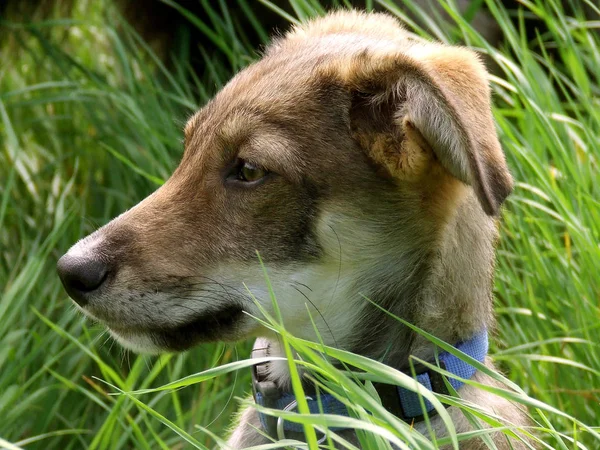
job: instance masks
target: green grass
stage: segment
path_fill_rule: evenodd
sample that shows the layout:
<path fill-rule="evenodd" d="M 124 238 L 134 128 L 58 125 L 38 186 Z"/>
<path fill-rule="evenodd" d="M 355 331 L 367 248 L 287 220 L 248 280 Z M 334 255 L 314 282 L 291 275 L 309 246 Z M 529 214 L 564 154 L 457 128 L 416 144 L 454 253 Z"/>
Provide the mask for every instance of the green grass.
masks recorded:
<path fill-rule="evenodd" d="M 183 354 L 152 358 L 125 353 L 104 336 L 102 328 L 91 325 L 75 313 L 55 274 L 55 261 L 72 243 L 143 198 L 167 178 L 181 154 L 182 125 L 188 115 L 203 104 L 229 77 L 257 55 L 221 2 L 203 2 L 210 11 L 208 23 L 188 17 L 212 42 L 205 50 L 205 72 L 190 74 L 185 47 L 174 49 L 177 59 L 164 65 L 107 3 L 79 0 L 70 15 L 21 23 L 5 21 L 1 23 L 0 117 L 0 447 L 42 449 L 206 448 L 218 444 L 239 402 L 249 391 L 249 373 L 243 364 L 226 365 L 248 357 L 248 345 L 206 345 Z M 506 206 L 499 247 L 495 290 L 499 329 L 491 352 L 509 380 L 520 387 L 513 399 L 530 406 L 539 438 L 551 449 L 599 448 L 598 421 L 600 414 L 600 125 L 600 41 L 597 22 L 586 22 L 577 10 L 568 16 L 557 1 L 523 0 L 521 13 L 510 19 L 498 0 L 485 2 L 504 32 L 502 48 L 492 48 L 448 5 L 455 26 L 435 28 L 435 38 L 452 43 L 463 42 L 487 55 L 499 67 L 492 81 L 499 134 L 518 185 Z M 416 448 L 435 448 L 463 435 L 434 443 L 385 413 L 365 388 L 358 388 L 352 375 L 339 371 L 319 355 L 324 352 L 366 371 L 368 379 L 410 384 L 410 379 L 376 362 L 289 336 L 274 317 L 269 322 L 302 357 L 292 365 L 309 365 L 322 386 L 349 402 L 357 418 L 332 420 L 351 422 L 365 431 L 359 434 L 366 448 L 386 448 L 381 435 Z M 295 21 L 324 11 L 315 0 L 290 0 Z M 523 17 L 538 16 L 545 29 L 532 39 L 524 34 Z M 309 426 L 323 420 L 299 414 L 292 419 Z M 269 36 L 257 17 L 251 17 L 259 36 Z M 170 388 L 152 390 L 201 371 Z M 382 3 L 400 17 L 402 11 L 390 1 Z M 476 411 L 456 400 L 440 399 L 455 404 L 476 415 Z M 237 1 L 247 11 L 252 11 L 254 2 Z M 108 395 L 147 389 L 144 394 Z"/>

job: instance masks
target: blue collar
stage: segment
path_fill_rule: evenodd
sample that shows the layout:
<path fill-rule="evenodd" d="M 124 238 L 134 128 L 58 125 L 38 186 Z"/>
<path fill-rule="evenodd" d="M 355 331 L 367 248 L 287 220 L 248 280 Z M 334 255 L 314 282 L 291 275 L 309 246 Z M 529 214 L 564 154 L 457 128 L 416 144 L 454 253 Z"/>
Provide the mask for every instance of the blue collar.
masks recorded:
<path fill-rule="evenodd" d="M 385 408 L 406 422 L 413 423 L 424 420 L 424 412 L 421 406 L 421 400 L 418 394 L 402 387 L 379 383 L 375 386 Z M 294 394 L 290 392 L 281 392 L 277 386 L 272 381 L 264 380 L 266 368 L 264 364 L 253 366 L 252 375 L 254 400 L 257 404 L 271 409 L 290 410 L 295 409 L 296 401 Z M 439 352 L 438 359 L 440 367 L 450 373 L 462 379 L 470 379 L 478 369 L 448 352 Z M 478 361 L 483 363 L 488 351 L 488 334 L 486 328 L 469 340 L 459 343 L 453 347 Z M 348 416 L 348 411 L 344 404 L 329 394 L 320 394 L 318 400 L 307 397 L 309 409 L 313 415 L 321 413 Z M 285 432 L 302 432 L 303 428 L 301 424 L 285 421 L 280 421 L 275 417 L 259 413 L 260 421 L 264 430 L 275 439 L 282 438 Z M 437 393 L 448 394 L 444 378 L 441 374 L 425 367 L 416 370 L 416 380 L 429 390 Z M 268 356 L 268 346 L 267 341 L 260 339 L 254 344 L 253 357 Z M 457 391 L 465 384 L 458 379 L 449 377 L 445 380 Z M 435 414 L 435 410 L 429 401 L 423 399 L 427 414 L 431 417 Z"/>

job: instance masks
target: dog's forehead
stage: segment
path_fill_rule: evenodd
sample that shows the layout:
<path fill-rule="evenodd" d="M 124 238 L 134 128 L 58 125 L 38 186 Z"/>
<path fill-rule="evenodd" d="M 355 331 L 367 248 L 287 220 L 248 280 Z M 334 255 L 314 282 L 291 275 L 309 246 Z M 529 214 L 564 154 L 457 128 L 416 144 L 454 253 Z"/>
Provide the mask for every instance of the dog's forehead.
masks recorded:
<path fill-rule="evenodd" d="M 319 100 L 322 90 L 319 84 L 319 75 L 315 68 L 315 61 L 304 59 L 300 61 L 286 55 L 275 57 L 267 57 L 248 67 L 238 74 L 204 107 L 190 118 L 185 127 L 185 146 L 187 152 L 199 153 L 209 158 L 210 150 L 217 147 L 237 147 L 251 138 L 261 134 L 273 134 L 273 130 L 294 130 L 297 139 L 301 138 L 300 131 L 309 122 L 313 122 L 317 133 L 318 117 L 325 114 L 332 104 Z"/>
<path fill-rule="evenodd" d="M 298 62 L 286 57 L 280 58 L 265 58 L 244 69 L 228 82 L 207 105 L 195 114 L 188 122 L 185 128 L 186 138 L 201 129 L 205 129 L 216 122 L 226 123 L 233 116 L 245 113 L 250 114 L 274 117 L 279 116 L 290 116 L 299 111 L 303 104 L 303 100 L 311 100 L 311 86 L 315 80 L 315 75 L 308 64 Z"/>
<path fill-rule="evenodd" d="M 198 153 L 203 160 L 217 154 L 209 150 L 217 147 L 208 143 L 212 139 L 231 147 L 261 129 L 265 122 L 287 125 L 292 124 L 298 141 L 327 128 L 326 121 L 335 115 L 335 94 L 329 95 L 334 89 L 328 91 L 332 83 L 332 72 L 346 73 L 356 57 L 364 54 L 367 50 L 371 52 L 386 51 L 398 43 L 391 40 L 351 33 L 340 33 L 300 40 L 286 39 L 275 42 L 261 59 L 247 67 L 231 79 L 212 100 L 189 120 L 185 128 L 186 142 L 186 151 Z M 312 134 L 306 133 L 302 134 L 301 129 L 312 129 Z"/>

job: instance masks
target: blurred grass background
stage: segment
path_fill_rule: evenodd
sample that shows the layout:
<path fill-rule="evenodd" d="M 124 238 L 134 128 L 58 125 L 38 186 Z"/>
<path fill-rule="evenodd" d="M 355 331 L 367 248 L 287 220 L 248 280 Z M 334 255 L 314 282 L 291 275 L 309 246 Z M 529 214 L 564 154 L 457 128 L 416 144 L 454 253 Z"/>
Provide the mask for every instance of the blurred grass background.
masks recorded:
<path fill-rule="evenodd" d="M 7 9 L 0 23 L 0 337 L 0 448 L 63 449 L 190 448 L 179 435 L 125 397 L 107 396 L 113 390 L 93 377 L 105 380 L 124 391 L 154 386 L 249 355 L 247 345 L 206 345 L 181 355 L 150 357 L 126 353 L 108 339 L 101 328 L 86 322 L 74 311 L 55 273 L 55 260 L 77 240 L 142 199 L 168 177 L 182 152 L 182 124 L 235 72 L 257 57 L 257 44 L 267 41 L 273 23 L 282 24 L 325 12 L 317 0 L 291 0 L 281 9 L 267 1 L 199 2 L 203 10 L 201 17 L 172 0 L 163 1 L 203 37 L 201 45 L 184 31 L 165 48 L 142 37 L 129 21 L 142 13 L 142 2 L 126 13 L 110 1 L 73 0 L 67 3 L 55 2 L 44 13 L 13 17 Z M 421 36 L 468 45 L 484 54 L 494 73 L 492 81 L 498 130 L 517 186 L 505 209 L 498 254 L 496 292 L 498 327 L 492 353 L 507 375 L 532 396 L 566 413 L 568 417 L 545 415 L 545 425 L 567 436 L 547 435 L 549 447 L 598 449 L 599 441 L 574 422 L 573 418 L 597 428 L 600 415 L 600 190 L 598 159 L 600 155 L 600 11 L 593 1 L 521 0 L 519 7 L 507 9 L 499 0 L 472 1 L 470 10 L 459 13 L 452 2 L 440 1 L 446 20 L 410 2 L 364 2 L 367 8 L 385 9 L 405 20 Z M 141 398 L 147 405 L 210 448 L 215 441 L 195 425 L 223 435 L 237 404 L 234 398 L 249 393 L 249 371 L 230 373 L 186 388 Z M 472 18 L 483 10 L 497 25 L 501 38 L 490 45 L 473 26 Z"/>

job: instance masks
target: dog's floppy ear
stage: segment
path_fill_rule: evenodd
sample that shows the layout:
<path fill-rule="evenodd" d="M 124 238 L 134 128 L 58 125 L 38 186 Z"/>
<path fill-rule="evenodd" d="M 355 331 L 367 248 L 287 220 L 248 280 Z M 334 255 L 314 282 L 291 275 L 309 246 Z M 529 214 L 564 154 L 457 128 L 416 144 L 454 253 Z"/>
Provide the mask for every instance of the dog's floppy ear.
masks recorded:
<path fill-rule="evenodd" d="M 502 203 L 512 190 L 512 180 L 495 129 L 490 107 L 490 92 L 485 69 L 474 53 L 466 49 L 433 44 L 414 45 L 402 51 L 367 50 L 331 68 L 336 73 L 339 81 L 350 90 L 354 98 L 362 99 L 363 109 L 359 114 L 363 119 L 368 112 L 379 116 L 370 119 L 385 121 L 386 112 L 390 122 L 388 132 L 388 145 L 403 144 L 393 149 L 388 147 L 384 153 L 389 158 L 408 158 L 401 152 L 413 144 L 423 147 L 422 142 L 426 142 L 444 168 L 455 177 L 473 188 L 485 212 L 489 215 L 496 215 Z M 395 163 L 399 170 L 405 170 L 411 164 Z M 363 107 L 367 102 L 371 109 Z M 395 164 L 385 164 L 389 168 Z M 377 125 L 380 131 L 382 124 Z"/>

